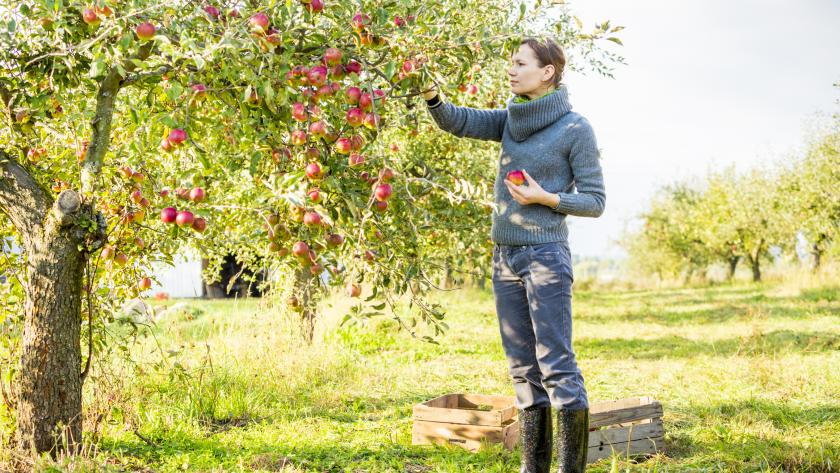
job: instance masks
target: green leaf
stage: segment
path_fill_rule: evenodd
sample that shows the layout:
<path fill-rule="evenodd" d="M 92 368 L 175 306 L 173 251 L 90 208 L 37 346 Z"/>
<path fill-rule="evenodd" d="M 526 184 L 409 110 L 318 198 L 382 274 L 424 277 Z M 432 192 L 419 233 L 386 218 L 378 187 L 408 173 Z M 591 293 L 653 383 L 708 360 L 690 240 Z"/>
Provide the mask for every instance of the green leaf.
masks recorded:
<path fill-rule="evenodd" d="M 610 37 L 606 39 L 615 43 L 623 46 L 623 44 L 621 40 L 619 38 L 615 37 Z"/>

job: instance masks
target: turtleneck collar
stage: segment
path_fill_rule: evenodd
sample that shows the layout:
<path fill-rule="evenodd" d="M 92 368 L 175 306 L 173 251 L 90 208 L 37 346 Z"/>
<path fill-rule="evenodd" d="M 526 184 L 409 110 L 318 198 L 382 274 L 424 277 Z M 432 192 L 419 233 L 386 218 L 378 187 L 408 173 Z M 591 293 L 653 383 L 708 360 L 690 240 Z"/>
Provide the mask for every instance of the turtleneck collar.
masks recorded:
<path fill-rule="evenodd" d="M 553 123 L 572 109 L 571 105 L 568 100 L 568 93 L 566 85 L 560 85 L 556 90 L 533 100 L 517 103 L 514 96 L 508 101 L 507 108 L 508 115 L 507 122 L 511 136 L 515 141 L 520 142 L 525 140 L 532 134 Z"/>

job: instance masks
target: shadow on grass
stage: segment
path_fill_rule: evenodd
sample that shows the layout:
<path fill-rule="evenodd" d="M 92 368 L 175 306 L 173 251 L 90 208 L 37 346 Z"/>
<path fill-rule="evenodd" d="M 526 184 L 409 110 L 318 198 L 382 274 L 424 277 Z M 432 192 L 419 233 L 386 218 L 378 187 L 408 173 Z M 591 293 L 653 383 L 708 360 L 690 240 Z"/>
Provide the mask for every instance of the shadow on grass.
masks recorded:
<path fill-rule="evenodd" d="M 713 341 L 693 340 L 677 336 L 670 336 L 651 339 L 625 338 L 604 339 L 600 338 L 587 338 L 575 340 L 575 349 L 581 356 L 589 358 L 634 359 L 687 358 L 703 355 L 720 356 L 742 355 L 742 356 L 797 352 L 802 353 L 812 352 L 816 353 L 840 350 L 840 335 L 821 332 L 800 332 L 788 330 L 781 330 L 745 337 L 737 337 Z"/>

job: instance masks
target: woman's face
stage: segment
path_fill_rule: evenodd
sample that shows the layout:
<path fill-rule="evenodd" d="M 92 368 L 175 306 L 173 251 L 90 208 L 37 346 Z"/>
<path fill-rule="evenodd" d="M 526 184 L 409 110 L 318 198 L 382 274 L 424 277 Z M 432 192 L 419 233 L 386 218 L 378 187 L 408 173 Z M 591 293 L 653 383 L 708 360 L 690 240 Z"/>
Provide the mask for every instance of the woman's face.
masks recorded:
<path fill-rule="evenodd" d="M 549 80 L 552 76 L 555 69 L 553 65 L 547 65 L 541 68 L 532 48 L 526 44 L 522 44 L 519 49 L 511 58 L 511 64 L 508 70 L 510 81 L 511 90 L 514 94 L 527 96 L 531 97 L 551 88 L 552 86 Z"/>

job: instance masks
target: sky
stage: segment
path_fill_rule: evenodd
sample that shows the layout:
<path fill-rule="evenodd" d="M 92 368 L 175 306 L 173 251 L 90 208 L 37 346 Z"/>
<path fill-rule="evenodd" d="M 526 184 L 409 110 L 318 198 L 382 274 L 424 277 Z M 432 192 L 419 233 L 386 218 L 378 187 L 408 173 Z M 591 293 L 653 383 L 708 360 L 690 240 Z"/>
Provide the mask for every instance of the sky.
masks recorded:
<path fill-rule="evenodd" d="M 563 82 L 567 84 L 573 109 L 591 121 L 601 153 L 607 199 L 605 212 L 599 219 L 569 217 L 571 250 L 581 257 L 624 258 L 625 252 L 617 245 L 627 225 L 632 228 L 658 188 L 667 184 L 705 175 L 706 171 L 734 164 L 740 172 L 756 166 L 777 166 L 794 159 L 810 135 L 830 121 L 832 113 L 839 113 L 840 88 L 832 86 L 840 79 L 840 0 L 781 1 L 777 0 L 701 1 L 627 0 L 582 0 L 567 3 L 588 29 L 608 18 L 612 25 L 626 26 L 618 35 L 625 45 L 608 48 L 624 56 L 627 64 L 617 66 L 612 79 L 590 72 L 584 74 L 568 71 Z"/>

